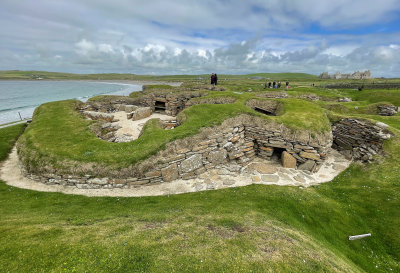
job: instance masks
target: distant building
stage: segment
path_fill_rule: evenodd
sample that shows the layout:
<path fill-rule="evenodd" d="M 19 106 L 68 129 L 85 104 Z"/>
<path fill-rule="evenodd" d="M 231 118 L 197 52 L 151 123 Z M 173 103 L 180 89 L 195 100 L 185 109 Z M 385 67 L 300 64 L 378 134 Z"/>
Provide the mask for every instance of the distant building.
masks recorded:
<path fill-rule="evenodd" d="M 324 72 L 320 74 L 319 78 L 324 79 L 370 79 L 372 78 L 370 70 L 367 70 L 363 72 L 357 71 L 351 74 L 343 74 L 339 72 L 330 75 L 328 72 Z"/>

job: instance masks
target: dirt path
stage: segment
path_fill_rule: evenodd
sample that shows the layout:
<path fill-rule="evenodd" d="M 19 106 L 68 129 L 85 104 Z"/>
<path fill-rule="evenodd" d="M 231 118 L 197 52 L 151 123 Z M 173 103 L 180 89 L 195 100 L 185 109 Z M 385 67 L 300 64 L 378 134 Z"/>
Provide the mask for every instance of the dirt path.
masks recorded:
<path fill-rule="evenodd" d="M 73 194 L 89 196 L 139 197 L 142 196 L 155 196 L 175 194 L 233 187 L 246 186 L 252 184 L 256 184 L 290 186 L 299 186 L 306 187 L 330 181 L 341 172 L 348 167 L 351 162 L 347 160 L 333 149 L 328 155 L 328 157 L 321 168 L 317 173 L 312 173 L 291 169 L 282 168 L 279 164 L 263 160 L 256 160 L 243 169 L 239 175 L 230 172 L 229 166 L 223 167 L 219 167 L 201 175 L 197 179 L 183 180 L 178 180 L 168 183 L 163 183 L 159 185 L 143 186 L 137 188 L 127 189 L 79 189 L 75 187 L 55 185 L 46 185 L 29 179 L 23 176 L 18 165 L 18 159 L 16 148 L 14 148 L 8 158 L 3 164 L 0 171 L 0 179 L 5 181 L 8 185 L 21 188 L 46 192 L 59 192 L 67 194 Z"/>

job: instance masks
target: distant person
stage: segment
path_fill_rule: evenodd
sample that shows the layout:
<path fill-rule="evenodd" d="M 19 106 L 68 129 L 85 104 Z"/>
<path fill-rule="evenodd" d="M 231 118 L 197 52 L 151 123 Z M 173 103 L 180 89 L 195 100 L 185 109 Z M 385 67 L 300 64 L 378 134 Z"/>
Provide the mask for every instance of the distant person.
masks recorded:
<path fill-rule="evenodd" d="M 215 75 L 216 74 L 212 73 L 210 79 L 211 84 L 212 86 L 215 82 Z"/>
<path fill-rule="evenodd" d="M 268 88 L 271 88 L 272 83 L 270 82 L 268 82 Z"/>
<path fill-rule="evenodd" d="M 286 89 L 289 89 L 289 81 L 286 81 Z"/>
<path fill-rule="evenodd" d="M 217 85 L 218 79 L 217 74 L 214 74 L 214 84 Z"/>
<path fill-rule="evenodd" d="M 278 88 L 281 88 L 281 83 L 282 82 L 278 81 Z"/>
<path fill-rule="evenodd" d="M 276 83 L 274 80 L 273 84 L 273 88 L 277 88 Z"/>

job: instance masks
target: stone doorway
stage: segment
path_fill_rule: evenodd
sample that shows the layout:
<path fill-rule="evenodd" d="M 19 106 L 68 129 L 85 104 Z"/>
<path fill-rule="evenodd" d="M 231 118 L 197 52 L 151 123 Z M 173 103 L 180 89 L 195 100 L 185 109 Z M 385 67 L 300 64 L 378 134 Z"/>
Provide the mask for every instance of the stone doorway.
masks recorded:
<path fill-rule="evenodd" d="M 165 114 L 166 110 L 166 104 L 165 102 L 156 100 L 154 106 L 155 104 L 155 108 L 154 112 L 158 113 L 162 113 Z"/>
<path fill-rule="evenodd" d="M 281 148 L 273 147 L 273 149 L 274 149 L 271 157 L 271 161 L 275 161 L 281 163 L 282 153 L 287 150 L 285 148 Z"/>

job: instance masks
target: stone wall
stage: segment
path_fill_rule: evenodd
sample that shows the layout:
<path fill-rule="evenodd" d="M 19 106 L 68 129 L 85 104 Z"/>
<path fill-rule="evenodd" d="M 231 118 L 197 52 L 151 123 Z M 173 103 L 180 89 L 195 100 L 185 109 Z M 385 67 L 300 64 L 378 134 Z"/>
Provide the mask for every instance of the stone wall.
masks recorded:
<path fill-rule="evenodd" d="M 269 100 L 255 99 L 251 99 L 246 102 L 246 105 L 251 108 L 258 112 L 260 112 L 266 115 L 276 116 L 277 115 L 282 104 L 282 103 L 279 102 L 275 100 Z"/>
<path fill-rule="evenodd" d="M 332 127 L 333 139 L 333 143 L 332 147 L 342 153 L 346 158 L 356 160 L 356 161 L 371 162 L 374 155 L 383 153 L 383 141 L 391 137 L 390 133 L 387 129 L 387 125 L 383 123 L 379 122 L 376 124 L 366 121 L 347 118 L 338 122 Z"/>
<path fill-rule="evenodd" d="M 255 96 L 265 98 L 287 98 L 288 96 L 286 92 L 284 91 L 272 91 L 270 92 L 264 92 L 256 93 Z"/>
<path fill-rule="evenodd" d="M 313 135 L 307 132 L 293 132 L 281 124 L 276 124 L 257 117 L 242 115 L 226 120 L 222 125 L 211 128 L 204 128 L 198 135 L 166 144 L 166 149 L 133 167 L 133 175 L 129 177 L 94 177 L 90 175 L 83 176 L 47 174 L 39 175 L 24 173 L 30 178 L 46 184 L 57 184 L 75 186 L 79 188 L 130 188 L 142 185 L 168 182 L 178 179 L 188 179 L 193 178 L 218 165 L 225 165 L 233 172 L 238 172 L 251 161 L 254 157 L 258 156 L 269 159 L 277 150 L 285 167 L 297 167 L 304 170 L 316 171 L 324 158 L 326 150 L 331 146 L 332 138 L 330 133 L 318 135 Z"/>
<path fill-rule="evenodd" d="M 379 111 L 379 115 L 386 116 L 393 116 L 397 114 L 398 112 L 398 107 L 393 105 L 380 105 L 379 107 L 378 105 Z"/>
<path fill-rule="evenodd" d="M 165 104 L 159 107 L 160 110 L 171 116 L 175 116 L 186 107 L 186 103 L 191 99 L 207 95 L 206 93 L 196 92 L 187 92 L 185 93 L 156 93 L 147 95 L 142 98 L 142 104 L 151 108 L 153 112 L 156 111 L 158 107 L 157 104 Z"/>

